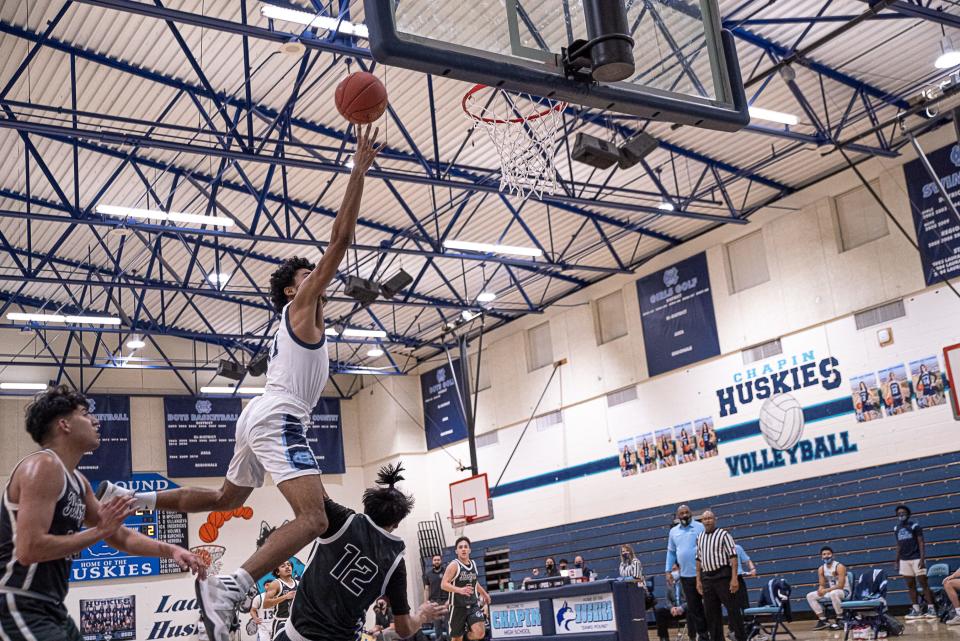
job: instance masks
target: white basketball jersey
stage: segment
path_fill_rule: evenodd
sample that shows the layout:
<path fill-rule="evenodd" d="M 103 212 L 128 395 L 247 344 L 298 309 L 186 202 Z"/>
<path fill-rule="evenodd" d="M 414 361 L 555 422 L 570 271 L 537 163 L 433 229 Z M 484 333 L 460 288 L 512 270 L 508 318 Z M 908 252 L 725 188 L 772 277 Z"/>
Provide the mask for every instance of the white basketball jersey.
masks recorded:
<path fill-rule="evenodd" d="M 304 342 L 294 335 L 288 315 L 289 303 L 281 312 L 280 326 L 273 340 L 268 359 L 267 380 L 265 388 L 267 393 L 279 393 L 292 397 L 302 404 L 305 412 L 309 413 L 316 405 L 327 382 L 329 374 L 329 357 L 325 336 L 316 344 Z"/>

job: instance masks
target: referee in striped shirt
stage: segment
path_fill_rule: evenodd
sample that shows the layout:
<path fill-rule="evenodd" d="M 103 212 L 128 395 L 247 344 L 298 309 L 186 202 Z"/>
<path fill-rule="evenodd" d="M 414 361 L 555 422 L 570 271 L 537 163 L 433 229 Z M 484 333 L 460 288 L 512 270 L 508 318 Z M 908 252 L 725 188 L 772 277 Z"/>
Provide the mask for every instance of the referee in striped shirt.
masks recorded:
<path fill-rule="evenodd" d="M 733 538 L 726 530 L 716 527 L 716 516 L 709 510 L 703 513 L 701 519 L 704 529 L 697 537 L 696 567 L 697 571 L 697 590 L 703 596 L 703 600 L 707 629 L 710 635 L 711 641 L 724 641 L 723 630 L 722 606 L 726 606 L 731 626 L 737 641 L 746 641 L 741 610 L 735 595 L 741 587 L 738 580 L 738 559 Z"/>

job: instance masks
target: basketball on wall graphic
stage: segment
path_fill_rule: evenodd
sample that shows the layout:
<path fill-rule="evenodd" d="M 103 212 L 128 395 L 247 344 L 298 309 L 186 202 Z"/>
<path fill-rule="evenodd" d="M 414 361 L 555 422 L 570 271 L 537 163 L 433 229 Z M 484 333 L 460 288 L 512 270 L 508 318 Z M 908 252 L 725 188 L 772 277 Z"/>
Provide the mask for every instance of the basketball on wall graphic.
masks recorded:
<path fill-rule="evenodd" d="M 765 400 L 761 407 L 759 420 L 761 432 L 770 447 L 780 450 L 788 450 L 797 444 L 803 434 L 804 422 L 803 408 L 795 398 L 788 394 L 780 394 Z"/>
<path fill-rule="evenodd" d="M 219 531 L 225 524 L 228 521 L 235 517 L 249 520 L 253 517 L 254 513 L 253 509 L 248 506 L 243 506 L 233 510 L 223 511 L 215 511 L 209 513 L 206 521 L 200 526 L 198 534 L 201 541 L 208 544 L 216 541 L 219 535 Z"/>

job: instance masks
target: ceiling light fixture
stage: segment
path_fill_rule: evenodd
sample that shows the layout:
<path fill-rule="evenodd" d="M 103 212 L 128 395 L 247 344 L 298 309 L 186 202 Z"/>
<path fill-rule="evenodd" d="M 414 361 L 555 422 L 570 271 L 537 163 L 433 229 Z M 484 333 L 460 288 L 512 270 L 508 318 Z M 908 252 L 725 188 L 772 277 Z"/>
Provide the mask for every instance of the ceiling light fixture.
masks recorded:
<path fill-rule="evenodd" d="M 9 382 L 0 383 L 0 390 L 18 390 L 41 391 L 48 389 L 48 384 L 44 383 Z"/>
<path fill-rule="evenodd" d="M 264 4 L 261 8 L 261 15 L 267 18 L 291 22 L 328 31 L 336 31 L 341 34 L 354 36 L 365 39 L 369 38 L 368 28 L 363 24 L 358 24 L 332 17 L 318 15 L 314 13 L 296 10 L 269 4 Z"/>
<path fill-rule="evenodd" d="M 70 315 L 35 313 L 23 313 L 11 312 L 6 315 L 7 319 L 13 321 L 19 321 L 43 323 L 61 323 L 81 325 L 121 325 L 121 319 L 117 317 Z"/>
<path fill-rule="evenodd" d="M 229 227 L 233 226 L 234 221 L 228 217 L 199 215 L 181 212 L 168 212 L 157 210 L 144 209 L 106 205 L 97 205 L 96 210 L 97 214 L 125 218 L 137 218 L 160 221 L 166 221 L 215 226 Z"/>
<path fill-rule="evenodd" d="M 749 113 L 751 119 L 755 119 L 768 121 L 786 125 L 798 125 L 799 119 L 796 115 L 750 106 Z"/>
<path fill-rule="evenodd" d="M 468 322 L 476 318 L 480 315 L 478 312 L 474 312 L 469 310 L 464 310 L 461 312 L 461 316 L 464 321 Z"/>
<path fill-rule="evenodd" d="M 489 303 L 494 301 L 497 297 L 496 293 L 489 291 L 484 291 L 477 295 L 476 300 L 481 303 Z"/>
<path fill-rule="evenodd" d="M 951 37 L 945 34 L 940 41 L 941 54 L 937 58 L 934 64 L 937 69 L 949 69 L 954 67 L 960 65 L 960 52 L 956 48 Z"/>
<path fill-rule="evenodd" d="M 367 356 L 373 358 L 382 357 L 385 353 L 383 349 L 377 348 L 373 348 L 367 351 Z"/>
<path fill-rule="evenodd" d="M 87 316 L 77 315 L 75 316 L 66 316 L 64 322 L 68 324 L 73 324 L 84 325 L 88 324 L 93 325 L 121 325 L 121 319 L 116 317 Z"/>
<path fill-rule="evenodd" d="M 215 271 L 211 272 L 207 275 L 207 280 L 212 284 L 217 286 L 222 289 L 228 282 L 233 274 Z"/>
<path fill-rule="evenodd" d="M 126 346 L 130 349 L 134 350 L 144 348 L 146 344 L 142 337 L 138 335 L 133 335 L 126 341 Z"/>
<path fill-rule="evenodd" d="M 657 205 L 657 209 L 664 211 L 675 211 L 675 206 L 671 202 L 667 201 L 662 201 Z"/>
<path fill-rule="evenodd" d="M 339 336 L 339 334 L 338 330 L 334 327 L 326 327 L 324 331 L 325 336 L 330 336 L 334 337 Z"/>
<path fill-rule="evenodd" d="M 261 387 L 239 387 L 239 388 L 220 386 L 205 386 L 200 388 L 200 393 L 207 394 L 228 394 L 257 395 L 265 393 L 265 388 Z"/>
<path fill-rule="evenodd" d="M 372 330 L 357 328 L 345 328 L 341 334 L 346 337 L 367 338 L 387 338 L 387 332 L 380 330 Z"/>
<path fill-rule="evenodd" d="M 445 240 L 443 244 L 444 248 L 458 250 L 497 254 L 522 256 L 529 257 L 542 257 L 543 251 L 538 248 L 534 248 L 466 241 L 454 240 Z"/>

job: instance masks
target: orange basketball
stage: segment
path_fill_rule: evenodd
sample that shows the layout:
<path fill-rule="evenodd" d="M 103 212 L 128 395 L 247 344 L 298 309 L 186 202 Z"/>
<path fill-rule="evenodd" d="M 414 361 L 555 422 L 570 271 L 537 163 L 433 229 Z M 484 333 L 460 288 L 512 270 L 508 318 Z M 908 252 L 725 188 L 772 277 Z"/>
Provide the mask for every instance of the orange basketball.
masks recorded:
<path fill-rule="evenodd" d="M 924 387 L 923 383 L 918 383 L 917 389 L 918 387 L 918 392 L 920 392 L 922 393 L 924 389 Z"/>
<path fill-rule="evenodd" d="M 232 515 L 234 517 L 242 517 L 243 512 L 244 508 L 242 507 L 238 507 L 233 510 Z"/>
<path fill-rule="evenodd" d="M 885 401 L 886 405 L 891 406 L 893 405 L 893 399 L 891 396 L 887 396 L 885 399 Z"/>
<path fill-rule="evenodd" d="M 374 122 L 382 116 L 387 106 L 388 100 L 386 90 L 381 81 L 372 74 L 364 71 L 360 71 L 348 75 L 337 87 L 335 95 L 336 108 L 341 115 L 353 124 L 366 124 Z"/>
<path fill-rule="evenodd" d="M 233 513 L 230 511 L 222 511 L 224 512 L 220 512 L 221 518 L 225 521 L 229 521 L 232 517 L 233 519 Z"/>
<path fill-rule="evenodd" d="M 212 512 L 208 514 L 207 521 L 213 528 L 217 529 L 223 526 L 224 522 L 223 516 L 221 512 Z"/>
<path fill-rule="evenodd" d="M 210 543 L 216 540 L 218 535 L 218 529 L 209 523 L 205 523 L 200 527 L 199 534 L 202 541 L 206 543 Z"/>
<path fill-rule="evenodd" d="M 859 402 L 857 402 L 856 405 L 856 409 L 857 411 L 861 411 L 862 409 L 862 404 Z"/>
<path fill-rule="evenodd" d="M 242 507 L 242 518 L 246 520 L 250 520 L 253 516 L 254 512 L 251 507 Z"/>

